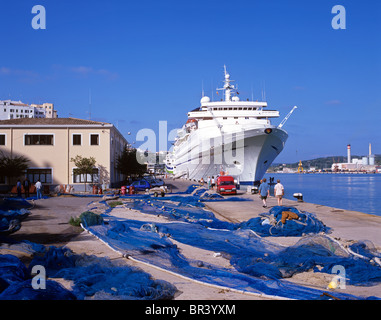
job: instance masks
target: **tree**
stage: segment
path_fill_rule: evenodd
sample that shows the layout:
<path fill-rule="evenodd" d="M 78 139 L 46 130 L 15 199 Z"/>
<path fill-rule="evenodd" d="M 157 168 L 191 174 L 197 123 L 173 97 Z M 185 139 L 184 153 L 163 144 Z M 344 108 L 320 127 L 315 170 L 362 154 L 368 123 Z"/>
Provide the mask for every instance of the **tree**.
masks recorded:
<path fill-rule="evenodd" d="M 88 174 L 93 175 L 93 170 L 96 163 L 96 161 L 94 157 L 92 157 L 86 158 L 79 155 L 78 154 L 75 158 L 71 158 L 70 162 L 74 162 L 75 166 L 78 167 L 73 170 L 73 171 L 75 175 L 84 175 L 85 179 L 85 192 L 86 190 L 87 176 Z"/>
<path fill-rule="evenodd" d="M 8 179 L 8 184 L 10 184 L 10 179 L 13 177 L 19 177 L 23 175 L 28 167 L 28 162 L 31 161 L 27 158 L 23 156 L 13 156 L 15 157 L 5 155 L 1 151 L 0 158 L 0 176 L 6 176 Z"/>
<path fill-rule="evenodd" d="M 137 150 L 133 148 L 129 148 L 125 147 L 121 155 L 118 157 L 116 167 L 121 173 L 128 177 L 128 176 L 137 175 L 141 175 L 146 172 L 146 165 L 144 164 L 139 163 L 137 159 Z"/>

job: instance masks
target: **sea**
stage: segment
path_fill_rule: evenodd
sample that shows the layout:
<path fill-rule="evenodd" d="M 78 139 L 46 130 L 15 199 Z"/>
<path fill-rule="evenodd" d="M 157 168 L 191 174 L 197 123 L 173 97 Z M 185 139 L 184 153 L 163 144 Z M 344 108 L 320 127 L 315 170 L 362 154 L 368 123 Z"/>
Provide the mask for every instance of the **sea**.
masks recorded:
<path fill-rule="evenodd" d="M 381 216 L 381 198 L 380 194 L 381 188 L 381 174 L 334 174 L 316 173 L 306 174 L 266 173 L 264 177 L 269 181 L 269 177 L 274 177 L 275 184 L 278 178 L 285 188 L 285 199 L 297 200 L 293 196 L 294 193 L 302 193 L 304 202 L 313 203 L 341 209 L 351 210 Z M 270 192 L 273 197 L 273 185 Z"/>

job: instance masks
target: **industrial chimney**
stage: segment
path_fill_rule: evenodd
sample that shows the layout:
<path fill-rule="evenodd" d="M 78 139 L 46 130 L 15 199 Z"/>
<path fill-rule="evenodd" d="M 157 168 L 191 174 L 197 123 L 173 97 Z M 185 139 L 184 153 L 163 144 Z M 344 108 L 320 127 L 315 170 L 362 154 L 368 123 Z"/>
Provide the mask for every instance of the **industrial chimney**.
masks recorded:
<path fill-rule="evenodd" d="M 369 165 L 373 165 L 374 167 L 375 163 L 375 157 L 372 153 L 371 147 L 371 143 L 369 143 Z"/>
<path fill-rule="evenodd" d="M 347 146 L 347 163 L 351 163 L 351 146 L 349 143 Z"/>

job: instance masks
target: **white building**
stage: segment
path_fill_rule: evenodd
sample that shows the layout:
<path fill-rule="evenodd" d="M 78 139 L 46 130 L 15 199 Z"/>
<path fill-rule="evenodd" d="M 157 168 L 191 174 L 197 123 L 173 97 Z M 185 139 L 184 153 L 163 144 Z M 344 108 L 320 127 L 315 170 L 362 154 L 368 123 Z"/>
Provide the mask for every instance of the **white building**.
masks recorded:
<path fill-rule="evenodd" d="M 0 100 L 0 120 L 16 119 L 23 118 L 57 118 L 57 112 L 54 108 L 54 105 L 50 103 L 45 103 L 41 105 L 33 104 L 29 105 L 24 103 L 20 101 L 4 100 Z"/>

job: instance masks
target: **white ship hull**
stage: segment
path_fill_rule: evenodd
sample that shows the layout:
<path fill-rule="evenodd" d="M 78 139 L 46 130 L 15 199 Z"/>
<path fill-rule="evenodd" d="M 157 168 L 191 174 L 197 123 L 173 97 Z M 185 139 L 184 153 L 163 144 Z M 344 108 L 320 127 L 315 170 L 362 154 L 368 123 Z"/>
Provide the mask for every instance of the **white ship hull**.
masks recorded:
<path fill-rule="evenodd" d="M 208 176 L 217 176 L 221 171 L 236 178 L 240 184 L 252 184 L 260 180 L 274 160 L 283 149 L 288 136 L 284 130 L 271 126 L 267 126 L 234 133 L 227 133 L 212 137 L 209 136 L 200 130 L 193 133 L 174 151 L 174 176 L 182 176 L 191 179 L 200 180 L 202 177 L 205 181 Z M 266 128 L 273 129 L 269 135 L 264 132 Z"/>

